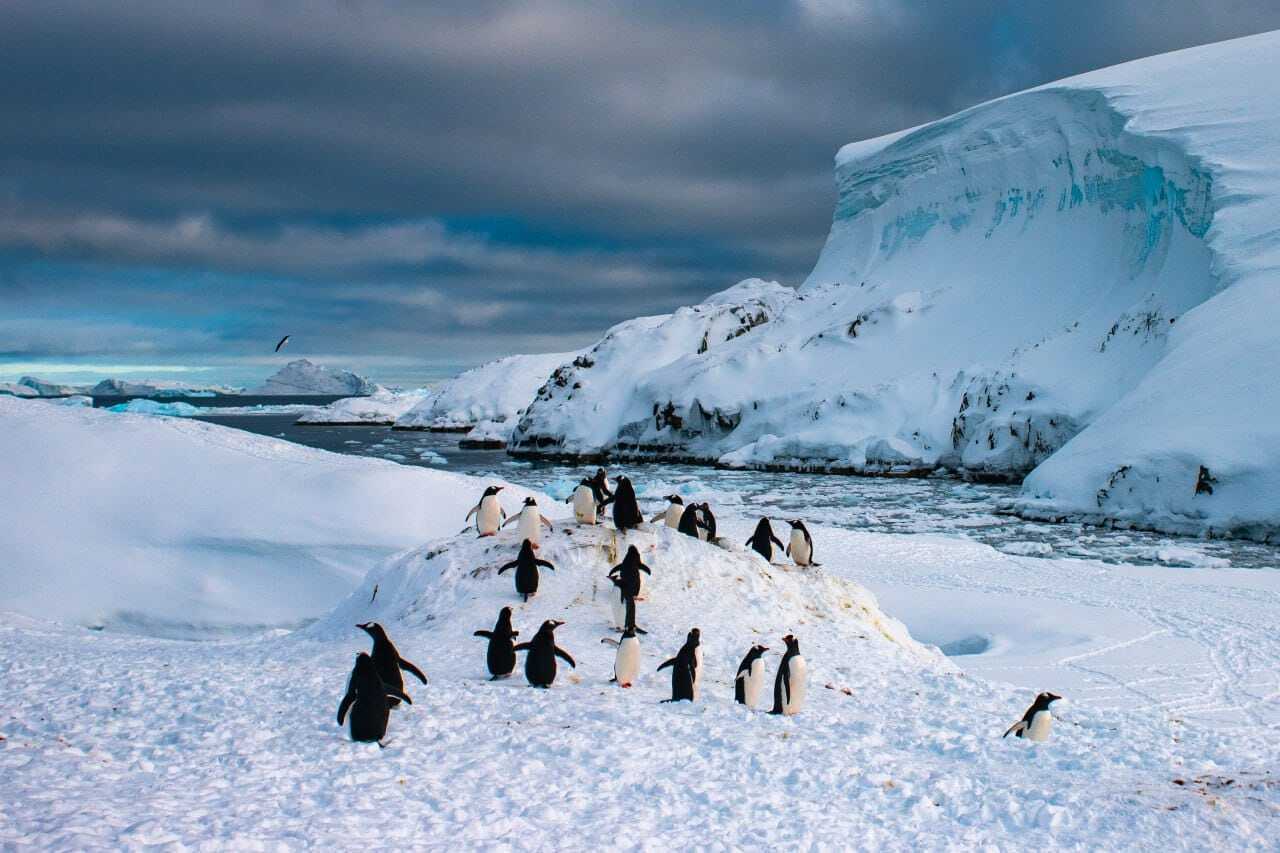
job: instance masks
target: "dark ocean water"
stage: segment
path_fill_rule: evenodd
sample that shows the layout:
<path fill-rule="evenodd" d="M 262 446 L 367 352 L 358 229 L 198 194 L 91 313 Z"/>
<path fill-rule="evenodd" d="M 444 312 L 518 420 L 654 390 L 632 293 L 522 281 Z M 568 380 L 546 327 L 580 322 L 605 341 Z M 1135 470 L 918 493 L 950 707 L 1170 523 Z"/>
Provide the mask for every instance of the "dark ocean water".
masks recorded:
<path fill-rule="evenodd" d="M 184 402 L 196 406 L 212 408 L 241 407 L 260 405 L 286 405 L 301 404 L 323 406 L 351 395 L 239 395 L 215 396 L 164 396 L 122 395 L 100 396 L 94 395 L 93 400 L 94 408 L 106 408 L 135 399 L 148 399 L 164 403 Z"/>
<path fill-rule="evenodd" d="M 651 501 L 656 513 L 663 495 L 676 492 L 688 498 L 707 500 L 722 511 L 746 516 L 767 515 L 774 518 L 804 517 L 810 522 L 885 533 L 959 535 L 1026 556 L 1084 557 L 1116 563 L 1187 565 L 1222 559 L 1235 567 L 1280 568 L 1280 547 L 1246 542 L 1192 539 L 1135 531 L 1117 531 L 1077 524 L 1053 524 L 1027 521 L 995 512 L 997 503 L 1016 494 L 1015 486 L 970 484 L 942 478 L 910 479 L 748 471 L 673 464 L 641 463 L 614 467 L 630 475 L 643 501 Z M 585 471 L 582 467 L 514 460 L 500 450 L 464 450 L 457 445 L 462 435 L 393 430 L 387 427 L 296 426 L 293 416 L 248 416 L 202 417 L 203 419 L 329 451 L 388 459 L 403 464 L 437 468 L 484 477 L 494 476 L 543 490 L 560 499 L 568 496 Z"/>

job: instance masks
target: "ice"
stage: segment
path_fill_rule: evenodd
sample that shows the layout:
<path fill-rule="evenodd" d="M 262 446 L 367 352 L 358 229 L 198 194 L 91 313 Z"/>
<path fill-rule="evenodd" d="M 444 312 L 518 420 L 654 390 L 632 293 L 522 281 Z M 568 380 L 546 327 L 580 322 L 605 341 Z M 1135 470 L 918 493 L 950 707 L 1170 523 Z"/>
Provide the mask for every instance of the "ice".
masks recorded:
<path fill-rule="evenodd" d="M 330 394 L 369 395 L 378 390 L 378 386 L 369 380 L 350 371 L 316 364 L 304 358 L 289 362 L 262 385 L 249 392 L 255 395 L 326 395 Z"/>
<path fill-rule="evenodd" d="M 201 408 L 185 402 L 165 403 L 142 398 L 138 398 L 129 401 L 111 406 L 107 410 L 111 412 L 140 414 L 156 416 L 189 417 L 201 414 Z"/>
<path fill-rule="evenodd" d="M 339 400 L 327 406 L 307 412 L 299 418 L 298 423 L 307 424 L 351 425 L 391 425 L 433 393 L 426 388 L 403 391 L 380 388 L 370 395 Z"/>
<path fill-rule="evenodd" d="M 396 420 L 396 428 L 468 431 L 483 422 L 491 424 L 489 431 L 504 439 L 523 410 L 557 367 L 573 359 L 577 352 L 519 355 L 495 360 L 463 373 L 439 387 Z"/>

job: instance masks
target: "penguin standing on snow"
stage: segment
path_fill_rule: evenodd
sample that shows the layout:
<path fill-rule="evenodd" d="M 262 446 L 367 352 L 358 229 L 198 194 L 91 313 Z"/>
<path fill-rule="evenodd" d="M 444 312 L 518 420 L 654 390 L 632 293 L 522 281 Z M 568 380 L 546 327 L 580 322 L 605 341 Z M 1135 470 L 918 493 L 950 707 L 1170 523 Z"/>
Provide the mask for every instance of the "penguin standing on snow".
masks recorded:
<path fill-rule="evenodd" d="M 536 501 L 533 497 L 526 497 L 521 512 L 504 523 L 504 527 L 514 521 L 518 521 L 517 534 L 520 538 L 529 543 L 533 549 L 538 549 L 540 544 L 541 528 L 544 524 L 548 529 L 554 530 L 551 522 L 540 513 Z"/>
<path fill-rule="evenodd" d="M 687 506 L 682 513 L 677 526 L 678 532 L 696 538 L 705 538 L 706 533 L 704 525 L 700 517 L 700 505 L 695 503 Z"/>
<path fill-rule="evenodd" d="M 554 565 L 548 561 L 536 557 L 533 550 L 536 546 L 531 543 L 529 539 L 524 539 L 520 551 L 516 559 L 500 567 L 497 572 L 498 576 L 512 568 L 516 568 L 515 581 L 515 587 L 517 594 L 523 595 L 523 600 L 527 602 L 530 597 L 536 594 L 539 586 L 539 566 L 555 571 Z"/>
<path fill-rule="evenodd" d="M 602 507 L 612 495 L 614 490 L 609 482 L 605 469 L 601 467 L 595 473 L 588 481 L 591 485 L 595 493 L 597 502 Z"/>
<path fill-rule="evenodd" d="M 556 656 L 562 657 L 571 667 L 576 668 L 575 660 L 565 651 L 555 645 L 554 630 L 565 623 L 561 621 L 546 620 L 530 642 L 522 643 L 515 646 L 515 651 L 526 651 L 525 674 L 530 685 L 540 688 L 549 688 L 555 679 L 557 669 Z"/>
<path fill-rule="evenodd" d="M 711 510 L 709 503 L 704 502 L 699 505 L 702 527 L 705 532 L 698 535 L 702 538 L 709 542 L 714 543 L 717 539 L 717 530 L 715 517 Z"/>
<path fill-rule="evenodd" d="M 638 677 L 641 659 L 641 655 L 637 629 L 632 621 L 627 626 L 621 638 L 617 640 L 610 638 L 604 638 L 601 642 L 614 645 L 618 648 L 615 660 L 613 681 L 623 688 L 630 688 Z"/>
<path fill-rule="evenodd" d="M 787 521 L 791 528 L 790 542 L 787 547 L 786 552 L 793 560 L 797 566 L 806 567 L 820 565 L 813 560 L 813 546 L 810 534 L 802 520 L 796 519 Z"/>
<path fill-rule="evenodd" d="M 384 683 L 372 658 L 367 653 L 361 652 L 357 656 L 349 681 L 347 691 L 340 703 L 337 715 L 337 723 L 341 726 L 350 710 L 350 736 L 353 741 L 366 742 L 379 742 L 386 732 L 391 705 L 390 698 L 412 704 L 412 700 L 399 688 Z"/>
<path fill-rule="evenodd" d="M 771 714 L 795 715 L 802 709 L 806 695 L 807 681 L 807 664 L 800 654 L 798 639 L 788 634 L 784 639 L 787 649 L 779 666 L 775 681 L 774 692 L 774 704 Z"/>
<path fill-rule="evenodd" d="M 783 544 L 774 534 L 768 518 L 761 518 L 753 534 L 745 543 L 771 563 L 773 562 L 774 547 L 775 543 L 779 549 L 784 548 Z"/>
<path fill-rule="evenodd" d="M 1049 692 L 1043 692 L 1038 694 L 1021 719 L 1011 726 L 1002 737 L 1006 737 L 1011 733 L 1020 738 L 1025 738 L 1034 742 L 1043 742 L 1048 740 L 1052 723 L 1052 717 L 1049 706 L 1053 702 L 1063 697 Z"/>
<path fill-rule="evenodd" d="M 678 495 L 670 495 L 665 498 L 669 503 L 665 510 L 651 519 L 651 523 L 655 523 L 661 519 L 668 528 L 678 529 L 684 510 L 684 506 L 683 499 Z"/>
<path fill-rule="evenodd" d="M 424 685 L 428 683 L 426 675 L 412 663 L 403 659 L 381 625 L 373 622 L 356 625 L 373 639 L 372 659 L 383 682 L 397 689 L 390 702 L 390 708 L 399 704 L 399 698 L 393 698 L 403 692 L 403 682 L 402 669 L 409 672 L 419 679 Z"/>
<path fill-rule="evenodd" d="M 502 490 L 504 486 L 488 486 L 484 492 L 478 504 L 470 510 L 465 521 L 469 521 L 472 515 L 476 515 L 476 530 L 480 537 L 492 536 L 496 534 L 505 521 L 507 517 L 498 497 L 498 492 Z"/>
<path fill-rule="evenodd" d="M 496 623 L 492 631 L 478 630 L 474 632 L 474 636 L 488 639 L 487 666 L 493 680 L 509 677 L 515 669 L 516 657 L 513 640 L 520 632 L 513 630 L 511 621 L 512 607 L 502 607 Z"/>
<path fill-rule="evenodd" d="M 622 562 L 611 569 L 607 576 L 611 578 L 617 577 L 623 583 L 619 586 L 622 596 L 639 599 L 644 585 L 642 573 L 652 575 L 651 570 L 642 561 L 637 547 L 633 545 L 628 548 Z"/>
<path fill-rule="evenodd" d="M 623 475 L 618 478 L 616 491 L 605 500 L 605 504 L 612 503 L 613 507 L 612 513 L 615 526 L 619 532 L 624 532 L 628 529 L 637 528 L 643 521 L 636 498 L 633 486 L 628 478 Z"/>
<path fill-rule="evenodd" d="M 740 664 L 735 678 L 735 701 L 752 709 L 756 707 L 764 685 L 765 677 L 763 655 L 769 648 L 759 644 L 754 644 Z"/>
<path fill-rule="evenodd" d="M 599 503 L 603 498 L 599 496 L 593 485 L 592 481 L 584 478 L 565 502 L 572 504 L 576 521 L 580 524 L 595 525 L 598 519 Z"/>
<path fill-rule="evenodd" d="M 663 662 L 658 668 L 658 672 L 667 667 L 672 667 L 672 698 L 663 702 L 695 701 L 696 695 L 696 684 L 699 659 L 700 631 L 695 627 L 689 633 L 688 638 L 675 657 Z"/>

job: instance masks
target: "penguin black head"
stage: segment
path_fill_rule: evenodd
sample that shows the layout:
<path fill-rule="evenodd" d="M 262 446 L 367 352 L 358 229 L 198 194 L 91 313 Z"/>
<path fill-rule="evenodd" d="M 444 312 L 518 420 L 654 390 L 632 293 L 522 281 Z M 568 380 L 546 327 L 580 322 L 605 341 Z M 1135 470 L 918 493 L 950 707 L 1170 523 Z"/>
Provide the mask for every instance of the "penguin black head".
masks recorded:
<path fill-rule="evenodd" d="M 792 635 L 786 635 L 783 639 L 789 653 L 799 654 L 799 642 L 797 638 Z"/>
<path fill-rule="evenodd" d="M 533 546 L 531 540 L 527 538 L 523 540 L 520 551 L 520 556 L 525 557 L 533 557 Z"/>
<path fill-rule="evenodd" d="M 665 497 L 670 503 L 678 505 L 683 505 L 683 499 L 678 495 L 670 495 Z"/>
<path fill-rule="evenodd" d="M 756 528 L 755 535 L 758 536 L 763 535 L 768 536 L 772 534 L 772 529 L 768 517 L 762 517 L 758 523 Z"/>
<path fill-rule="evenodd" d="M 386 639 L 387 635 L 383 627 L 379 624 L 374 622 L 357 624 L 356 627 L 366 632 L 375 640 L 382 639 Z"/>
<path fill-rule="evenodd" d="M 511 626 L 511 620 L 513 612 L 512 608 L 508 606 L 504 606 L 499 612 L 498 621 L 499 625 Z"/>
<path fill-rule="evenodd" d="M 805 526 L 802 520 L 798 519 L 788 520 L 787 523 L 794 529 L 804 530 Z"/>
<path fill-rule="evenodd" d="M 361 652 L 357 654 L 355 664 L 355 670 L 358 674 L 363 671 L 376 671 L 372 657 L 367 652 Z"/>
<path fill-rule="evenodd" d="M 687 641 L 693 645 L 696 646 L 700 644 L 700 629 L 695 627 L 690 630 L 687 637 Z"/>
<path fill-rule="evenodd" d="M 1032 706 L 1039 710 L 1046 709 L 1053 702 L 1061 699 L 1061 696 L 1046 691 L 1038 694 Z"/>
<path fill-rule="evenodd" d="M 531 496 L 525 498 L 523 504 L 525 506 L 536 506 L 536 500 Z"/>
<path fill-rule="evenodd" d="M 501 486 L 495 486 L 491 485 L 486 488 L 483 495 L 485 497 L 496 495 L 500 491 L 505 487 Z"/>
<path fill-rule="evenodd" d="M 607 474 L 605 469 L 603 467 L 599 467 L 595 473 L 595 477 L 599 480 L 603 480 L 607 478 Z"/>

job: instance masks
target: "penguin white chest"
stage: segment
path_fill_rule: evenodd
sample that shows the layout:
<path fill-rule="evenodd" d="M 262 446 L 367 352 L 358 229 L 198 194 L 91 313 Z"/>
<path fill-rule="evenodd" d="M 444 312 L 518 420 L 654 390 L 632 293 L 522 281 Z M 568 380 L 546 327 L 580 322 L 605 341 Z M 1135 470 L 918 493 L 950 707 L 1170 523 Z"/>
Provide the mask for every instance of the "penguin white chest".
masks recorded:
<path fill-rule="evenodd" d="M 621 590 L 616 587 L 612 589 L 611 606 L 613 621 L 613 625 L 618 628 L 624 628 L 626 619 L 626 603 Z"/>
<path fill-rule="evenodd" d="M 480 535 L 492 535 L 497 532 L 502 522 L 502 511 L 499 499 L 493 495 L 482 498 L 477 515 L 477 530 Z"/>
<path fill-rule="evenodd" d="M 1052 722 L 1052 718 L 1051 713 L 1047 710 L 1037 712 L 1033 715 L 1025 735 L 1027 739 L 1037 742 L 1043 742 L 1048 740 L 1050 734 Z"/>
<path fill-rule="evenodd" d="M 536 507 L 526 507 L 521 513 L 517 527 L 517 536 L 521 539 L 528 539 L 535 547 L 540 544 L 540 513 Z"/>
<path fill-rule="evenodd" d="M 803 566 L 809 565 L 811 560 L 811 547 L 801 531 L 793 529 L 791 534 L 790 543 L 790 553 L 796 565 Z"/>
<path fill-rule="evenodd" d="M 637 637 L 627 637 L 620 642 L 615 660 L 615 676 L 619 685 L 623 687 L 631 687 L 638 676 L 640 665 L 640 645 Z"/>
<path fill-rule="evenodd" d="M 586 486 L 581 485 L 574 491 L 573 502 L 573 508 L 576 520 L 583 524 L 595 524 L 597 519 L 597 507 L 592 489 Z"/>
<path fill-rule="evenodd" d="M 675 529 L 679 527 L 680 520 L 683 514 L 684 507 L 677 504 L 670 504 L 666 509 L 664 522 L 667 527 Z"/>
<path fill-rule="evenodd" d="M 807 690 L 807 665 L 803 657 L 797 655 L 791 659 L 789 666 L 789 673 L 787 694 L 784 698 L 783 713 L 787 715 L 797 714 L 803 707 Z"/>
<path fill-rule="evenodd" d="M 758 658 L 751 663 L 748 673 L 744 678 L 743 689 L 745 704 L 750 708 L 755 709 L 758 703 L 765 680 L 764 661 Z"/>

